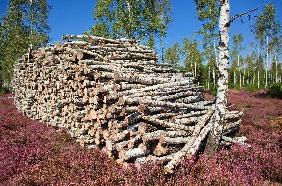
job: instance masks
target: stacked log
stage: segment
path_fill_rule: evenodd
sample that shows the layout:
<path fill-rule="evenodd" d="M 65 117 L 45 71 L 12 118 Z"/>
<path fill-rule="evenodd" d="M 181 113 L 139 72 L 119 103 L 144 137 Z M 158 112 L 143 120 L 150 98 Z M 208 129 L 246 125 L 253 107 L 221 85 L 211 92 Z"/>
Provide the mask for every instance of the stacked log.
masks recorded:
<path fill-rule="evenodd" d="M 101 148 L 120 163 L 143 163 L 149 161 L 164 161 L 165 168 L 168 172 L 172 171 L 182 158 L 196 154 L 203 145 L 212 126 L 212 121 L 214 110 L 214 101 L 205 101 L 202 88 L 195 83 L 195 79 L 190 73 L 182 74 L 168 65 L 157 63 L 157 55 L 149 48 L 139 44 L 133 40 L 123 39 L 115 40 L 92 36 L 77 36 L 69 35 L 64 37 L 66 41 L 60 44 L 36 50 L 24 55 L 15 66 L 14 81 L 15 105 L 29 117 L 59 127 L 67 128 L 71 136 L 75 137 L 80 144 L 84 146 Z M 228 135 L 238 130 L 242 113 L 235 111 L 229 111 L 226 115 L 223 139 L 231 139 Z"/>

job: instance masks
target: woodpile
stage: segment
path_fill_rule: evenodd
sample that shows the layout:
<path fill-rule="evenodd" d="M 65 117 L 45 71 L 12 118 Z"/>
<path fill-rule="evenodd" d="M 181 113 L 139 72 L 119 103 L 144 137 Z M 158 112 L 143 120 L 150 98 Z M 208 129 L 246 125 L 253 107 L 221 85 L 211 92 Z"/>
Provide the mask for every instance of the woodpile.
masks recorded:
<path fill-rule="evenodd" d="M 183 157 L 194 155 L 202 148 L 211 129 L 214 110 L 214 101 L 206 101 L 203 97 L 202 88 L 195 83 L 195 79 L 190 73 L 184 74 L 178 72 L 169 65 L 158 64 L 156 54 L 149 48 L 141 45 L 133 40 L 123 39 L 115 40 L 83 35 L 79 36 L 68 35 L 64 37 L 64 43 L 32 51 L 22 57 L 15 66 L 14 81 L 15 105 L 29 117 L 59 127 L 67 128 L 69 132 L 81 145 L 101 148 L 120 163 L 143 163 L 149 161 L 163 161 L 166 171 L 171 172 Z M 227 135 L 236 132 L 239 128 L 241 113 L 236 111 L 230 111 L 226 114 L 223 140 L 224 144 L 235 141 Z"/>

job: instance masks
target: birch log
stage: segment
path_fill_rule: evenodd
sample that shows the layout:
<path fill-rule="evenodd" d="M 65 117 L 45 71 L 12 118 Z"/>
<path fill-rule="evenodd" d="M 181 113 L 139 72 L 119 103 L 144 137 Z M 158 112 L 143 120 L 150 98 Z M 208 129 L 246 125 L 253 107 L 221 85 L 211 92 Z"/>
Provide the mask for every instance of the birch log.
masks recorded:
<path fill-rule="evenodd" d="M 140 163 L 150 161 L 172 161 L 168 166 L 173 170 L 185 156 L 195 155 L 206 142 L 205 137 L 211 129 L 211 109 L 215 108 L 214 101 L 205 101 L 202 87 L 196 85 L 192 73 L 182 74 L 168 65 L 158 65 L 155 52 L 133 40 L 127 39 L 109 39 L 93 36 L 75 35 L 69 35 L 64 37 L 67 41 L 59 44 L 33 51 L 29 54 L 24 54 L 15 66 L 13 85 L 15 96 L 15 105 L 27 116 L 58 127 L 64 127 L 79 144 L 91 148 L 98 148 L 104 150 L 110 157 L 121 163 Z M 224 122 L 228 124 L 223 130 L 224 140 L 229 143 L 233 141 L 229 134 L 236 132 L 239 126 L 241 116 L 240 112 L 225 110 L 226 117 Z M 222 98 L 216 103 L 223 104 Z M 223 81 L 221 76 L 221 82 L 225 85 Z"/>

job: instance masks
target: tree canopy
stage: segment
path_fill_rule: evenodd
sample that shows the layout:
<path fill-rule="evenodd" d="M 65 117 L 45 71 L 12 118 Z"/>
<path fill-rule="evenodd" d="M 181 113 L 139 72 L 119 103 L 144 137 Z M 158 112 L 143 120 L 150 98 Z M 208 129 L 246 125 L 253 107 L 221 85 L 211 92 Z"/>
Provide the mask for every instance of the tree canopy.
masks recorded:
<path fill-rule="evenodd" d="M 5 17 L 1 20 L 0 29 L 0 48 L 1 82 L 1 88 L 3 85 L 9 88 L 12 77 L 13 71 L 13 66 L 19 57 L 28 51 L 28 47 L 32 45 L 35 49 L 47 43 L 48 39 L 48 34 L 49 28 L 47 22 L 49 7 L 46 0 L 28 1 L 30 0 L 9 0 L 9 6 L 8 11 Z"/>
<path fill-rule="evenodd" d="M 169 0 L 143 0 L 139 1 L 135 0 L 97 0 L 93 15 L 95 23 L 89 32 L 91 34 L 104 37 L 117 38 L 122 37 L 139 39 L 145 41 L 152 46 L 155 42 L 155 39 L 161 37 L 165 37 L 168 25 L 171 20 L 171 5 Z"/>

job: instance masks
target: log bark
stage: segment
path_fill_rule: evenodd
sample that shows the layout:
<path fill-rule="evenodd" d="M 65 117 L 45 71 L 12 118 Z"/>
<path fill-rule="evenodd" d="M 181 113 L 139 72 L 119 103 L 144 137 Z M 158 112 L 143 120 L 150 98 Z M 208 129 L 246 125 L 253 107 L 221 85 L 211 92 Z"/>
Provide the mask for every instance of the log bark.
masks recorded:
<path fill-rule="evenodd" d="M 209 130 L 213 130 L 213 121 L 211 116 L 214 111 L 215 105 L 214 101 L 205 101 L 203 94 L 203 88 L 195 84 L 195 79 L 191 73 L 182 74 L 169 65 L 158 64 L 155 52 L 145 46 L 140 45 L 134 40 L 119 39 L 115 40 L 92 36 L 78 35 L 80 36 L 69 35 L 65 36 L 67 42 L 37 50 L 25 55 L 16 63 L 13 82 L 15 97 L 15 105 L 26 115 L 32 119 L 37 119 L 52 126 L 66 128 L 70 134 L 79 144 L 88 148 L 100 148 L 112 158 L 121 163 L 141 163 L 151 161 L 160 161 L 167 164 L 166 170 L 173 170 L 185 156 L 191 157 L 196 154 L 200 147 L 204 147 Z M 243 138 L 229 137 L 238 130 L 242 115 L 239 111 L 226 111 L 225 124 L 221 133 L 222 139 L 221 144 L 229 145 L 233 143 L 245 143 Z"/>

